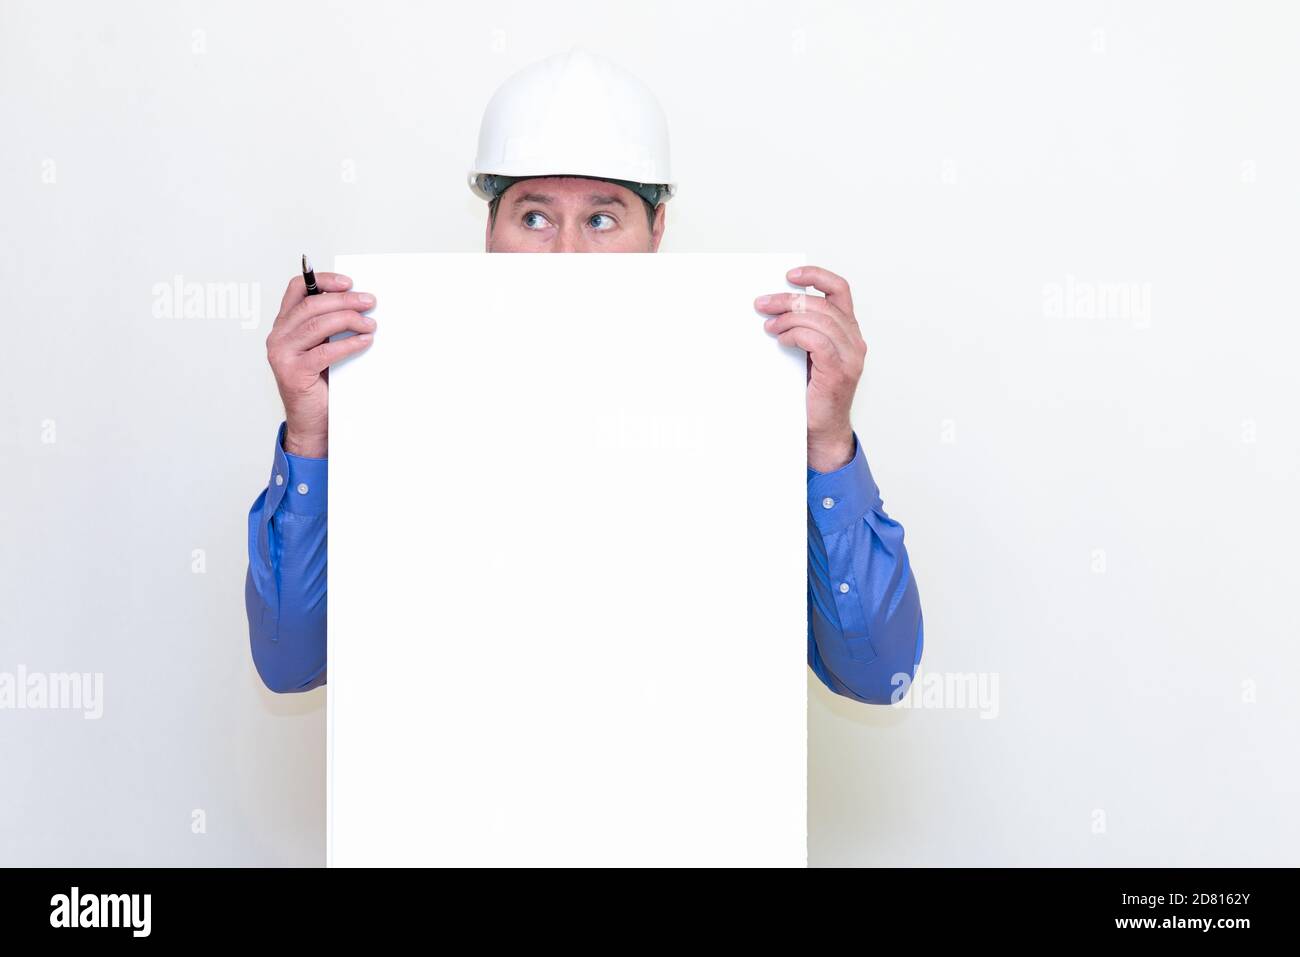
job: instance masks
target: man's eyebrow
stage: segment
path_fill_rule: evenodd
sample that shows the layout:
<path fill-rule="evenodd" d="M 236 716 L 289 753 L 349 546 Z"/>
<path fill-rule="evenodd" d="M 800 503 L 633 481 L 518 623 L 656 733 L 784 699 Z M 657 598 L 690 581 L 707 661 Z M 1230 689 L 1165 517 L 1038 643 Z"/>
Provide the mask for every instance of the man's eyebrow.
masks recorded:
<path fill-rule="evenodd" d="M 553 205 L 555 200 L 553 196 L 541 193 L 529 192 L 517 196 L 512 202 L 512 208 L 516 208 L 525 204 L 534 203 L 545 205 Z M 612 194 L 590 194 L 586 198 L 590 205 L 617 205 L 627 210 L 627 204 L 620 196 Z"/>
<path fill-rule="evenodd" d="M 525 193 L 518 195 L 512 203 L 512 207 L 517 207 L 529 203 L 537 203 L 545 205 L 552 205 L 555 199 L 549 195 L 537 193 Z"/>
<path fill-rule="evenodd" d="M 511 207 L 519 207 L 525 203 L 540 203 L 543 205 L 549 205 L 555 202 L 555 196 L 548 196 L 543 192 L 523 192 L 525 193 L 515 197 L 515 202 L 511 203 Z"/>

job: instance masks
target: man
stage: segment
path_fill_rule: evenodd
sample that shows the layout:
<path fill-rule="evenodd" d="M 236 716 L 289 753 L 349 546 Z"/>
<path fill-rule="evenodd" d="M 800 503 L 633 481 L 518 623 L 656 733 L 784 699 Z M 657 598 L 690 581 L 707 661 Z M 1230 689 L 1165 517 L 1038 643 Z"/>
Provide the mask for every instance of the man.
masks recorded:
<path fill-rule="evenodd" d="M 808 352 L 808 663 L 830 690 L 859 701 L 883 704 L 909 683 L 923 651 L 923 625 L 918 593 L 899 525 L 887 515 L 850 421 L 851 405 L 866 353 L 846 281 L 817 266 L 802 266 L 786 274 L 791 283 L 820 290 L 825 297 L 780 292 L 755 299 L 766 333 Z M 656 98 L 639 80 L 603 58 L 576 49 L 529 66 L 502 85 L 485 110 L 471 189 L 489 202 L 485 239 L 486 252 L 657 252 L 665 229 L 666 202 L 676 190 L 669 174 L 667 124 Z M 266 346 L 286 412 L 276 443 L 272 477 L 250 510 L 246 601 L 253 658 L 264 684 L 276 692 L 307 691 L 326 681 L 326 528 L 329 365 L 369 347 L 377 324 L 363 313 L 375 305 L 374 295 L 352 289 L 347 276 L 316 273 L 323 294 L 307 297 L 301 276 L 290 281 Z M 329 337 L 347 330 L 356 335 L 329 342 Z"/>

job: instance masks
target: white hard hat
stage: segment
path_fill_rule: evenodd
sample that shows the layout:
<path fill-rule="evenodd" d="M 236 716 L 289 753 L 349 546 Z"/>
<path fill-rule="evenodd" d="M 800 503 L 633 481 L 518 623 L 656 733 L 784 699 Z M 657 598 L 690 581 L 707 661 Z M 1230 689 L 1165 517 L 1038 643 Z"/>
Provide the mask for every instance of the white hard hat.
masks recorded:
<path fill-rule="evenodd" d="M 471 190 L 483 199 L 491 200 L 519 179 L 543 176 L 580 176 L 612 181 L 635 191 L 654 206 L 672 197 L 676 191 L 669 168 L 669 141 L 666 117 L 656 97 L 642 81 L 608 59 L 577 47 L 566 53 L 555 55 L 519 70 L 500 86 L 486 106 L 480 127 L 477 156 L 468 177 Z"/>

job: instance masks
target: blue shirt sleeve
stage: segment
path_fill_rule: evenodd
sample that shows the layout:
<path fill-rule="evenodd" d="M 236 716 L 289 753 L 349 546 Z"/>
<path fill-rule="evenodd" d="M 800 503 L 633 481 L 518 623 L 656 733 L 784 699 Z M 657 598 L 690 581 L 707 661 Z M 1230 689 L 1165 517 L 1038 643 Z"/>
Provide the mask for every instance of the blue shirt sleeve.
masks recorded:
<path fill-rule="evenodd" d="M 905 694 L 923 653 L 923 625 L 918 591 L 903 542 L 903 527 L 886 514 L 855 432 L 853 461 L 835 472 L 820 473 L 808 468 L 808 664 L 832 692 L 867 703 L 888 704 Z M 327 504 L 328 460 L 304 458 L 283 452 L 283 422 L 277 435 L 271 476 L 249 512 L 249 562 L 245 593 L 252 655 L 260 678 L 271 691 L 305 692 L 326 683 Z"/>
<path fill-rule="evenodd" d="M 830 691 L 865 703 L 890 704 L 906 695 L 923 651 L 923 626 L 919 595 L 904 542 L 904 528 L 887 515 L 855 431 L 853 459 L 844 467 L 825 474 L 808 468 L 808 664 Z"/>
<path fill-rule="evenodd" d="M 284 453 L 283 446 L 284 422 L 277 435 L 273 466 L 268 483 L 254 502 L 248 517 L 248 568 L 245 591 L 252 657 L 260 678 L 270 690 L 282 693 L 308 691 L 326 683 L 326 588 L 328 460 L 307 458 Z"/>

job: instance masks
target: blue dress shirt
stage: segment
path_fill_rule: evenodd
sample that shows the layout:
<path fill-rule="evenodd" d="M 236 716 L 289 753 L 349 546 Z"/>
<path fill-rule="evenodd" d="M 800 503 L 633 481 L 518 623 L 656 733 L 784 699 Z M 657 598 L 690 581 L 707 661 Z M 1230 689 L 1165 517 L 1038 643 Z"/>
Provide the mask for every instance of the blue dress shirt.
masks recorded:
<path fill-rule="evenodd" d="M 918 591 L 904 544 L 904 528 L 887 515 L 855 432 L 853 460 L 829 474 L 808 469 L 808 665 L 832 692 L 866 703 L 887 704 L 905 694 L 923 652 L 923 625 Z M 282 446 L 285 427 L 282 423 L 277 437 L 271 478 L 248 513 L 249 561 L 245 592 L 252 656 L 261 679 L 272 692 L 302 692 L 326 682 L 327 504 L 327 461 L 286 454 Z"/>

